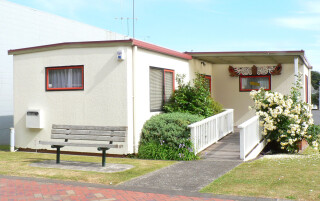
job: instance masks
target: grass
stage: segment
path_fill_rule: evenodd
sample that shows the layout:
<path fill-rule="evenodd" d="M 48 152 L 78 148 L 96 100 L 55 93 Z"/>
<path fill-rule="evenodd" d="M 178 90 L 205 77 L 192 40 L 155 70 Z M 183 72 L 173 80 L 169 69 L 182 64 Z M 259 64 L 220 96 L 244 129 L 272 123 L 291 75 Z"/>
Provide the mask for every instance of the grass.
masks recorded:
<path fill-rule="evenodd" d="M 135 167 L 126 171 L 115 173 L 101 173 L 97 172 L 81 171 L 57 169 L 33 167 L 29 166 L 30 163 L 38 162 L 46 160 L 55 160 L 56 155 L 54 154 L 33 153 L 21 152 L 14 152 L 0 151 L 0 174 L 3 175 L 19 176 L 44 178 L 64 180 L 83 182 L 102 184 L 111 184 L 115 185 L 131 179 L 148 173 L 175 163 L 174 161 L 138 160 L 140 159 L 118 158 L 106 158 L 107 163 L 129 164 Z M 70 161 L 75 161 L 92 162 L 101 163 L 101 157 L 68 155 L 62 154 L 61 156 L 61 160 Z"/>
<path fill-rule="evenodd" d="M 10 146 L 8 145 L 0 145 L 0 152 L 1 150 L 5 151 L 9 151 L 10 150 Z"/>
<path fill-rule="evenodd" d="M 251 162 L 243 163 L 228 173 L 213 182 L 201 190 L 201 192 L 208 193 L 237 195 L 246 196 L 263 197 L 304 200 L 320 200 L 320 179 L 319 175 L 320 171 L 320 154 L 315 152 L 311 148 L 307 148 L 303 154 L 287 155 L 287 157 L 281 158 L 273 156 L 271 157 L 265 157 Z"/>

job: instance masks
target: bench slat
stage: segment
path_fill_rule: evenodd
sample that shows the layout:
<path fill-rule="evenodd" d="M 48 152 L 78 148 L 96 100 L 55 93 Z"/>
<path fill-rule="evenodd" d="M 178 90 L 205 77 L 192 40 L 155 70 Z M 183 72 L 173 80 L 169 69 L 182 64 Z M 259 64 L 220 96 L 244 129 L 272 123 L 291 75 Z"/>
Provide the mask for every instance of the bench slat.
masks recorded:
<path fill-rule="evenodd" d="M 85 140 L 102 141 L 106 141 L 121 142 L 125 142 L 125 138 L 123 137 L 113 137 L 105 136 L 87 135 L 77 135 L 59 134 L 51 134 L 51 139 L 60 139 L 77 140 Z"/>
<path fill-rule="evenodd" d="M 126 135 L 126 131 L 109 131 L 91 130 L 75 130 L 57 129 L 52 129 L 52 134 L 62 134 L 79 135 L 88 135 L 105 136 L 114 136 L 125 137 Z"/>
<path fill-rule="evenodd" d="M 50 141 L 52 142 L 46 141 L 39 141 L 39 144 L 48 145 L 53 145 L 64 146 L 68 146 L 85 147 L 98 147 L 115 148 L 119 148 L 123 147 L 122 145 L 112 144 L 89 144 L 77 143 L 61 142 L 54 142 Z"/>
<path fill-rule="evenodd" d="M 71 125 L 59 125 L 53 124 L 52 127 L 52 129 L 65 129 L 82 130 L 93 130 L 110 131 L 127 131 L 127 127 L 123 126 L 89 126 Z"/>

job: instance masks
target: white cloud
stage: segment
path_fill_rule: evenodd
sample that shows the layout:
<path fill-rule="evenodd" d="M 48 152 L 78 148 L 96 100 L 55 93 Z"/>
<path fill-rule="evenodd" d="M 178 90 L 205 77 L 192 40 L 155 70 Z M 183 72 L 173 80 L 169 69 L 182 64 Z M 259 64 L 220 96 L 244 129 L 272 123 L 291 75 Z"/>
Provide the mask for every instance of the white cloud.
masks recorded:
<path fill-rule="evenodd" d="M 48 11 L 55 12 L 65 12 L 70 16 L 76 17 L 77 10 L 85 8 L 88 3 L 84 0 L 49 0 L 51 1 L 45 0 L 33 0 L 35 4 L 40 5 L 46 10 Z"/>
<path fill-rule="evenodd" d="M 305 1 L 301 1 L 302 6 L 304 6 L 308 13 L 316 13 L 320 14 L 320 2 L 319 0 L 307 1 L 303 0 Z"/>
<path fill-rule="evenodd" d="M 315 16 L 317 17 L 295 17 L 279 18 L 275 19 L 276 24 L 287 27 L 292 28 L 310 30 L 320 30 L 320 16 Z"/>
<path fill-rule="evenodd" d="M 294 12 L 297 14 L 296 16 L 279 18 L 278 18 L 273 21 L 278 25 L 291 28 L 309 30 L 316 30 L 316 31 L 320 30 L 320 0 L 299 0 L 299 6 L 301 10 Z"/>

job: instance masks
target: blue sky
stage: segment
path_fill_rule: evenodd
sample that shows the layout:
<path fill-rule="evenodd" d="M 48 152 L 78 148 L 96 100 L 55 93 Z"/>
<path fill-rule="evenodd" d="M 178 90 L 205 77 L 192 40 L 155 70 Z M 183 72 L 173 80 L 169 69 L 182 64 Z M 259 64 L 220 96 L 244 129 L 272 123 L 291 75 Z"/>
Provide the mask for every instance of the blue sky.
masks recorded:
<path fill-rule="evenodd" d="M 305 50 L 307 58 L 316 71 L 320 71 L 320 0 L 135 0 L 135 38 L 178 51 L 247 51 L 270 50 Z M 16 3 L 99 27 L 123 34 L 132 36 L 132 19 L 126 20 L 132 17 L 132 0 L 8 0 Z"/>

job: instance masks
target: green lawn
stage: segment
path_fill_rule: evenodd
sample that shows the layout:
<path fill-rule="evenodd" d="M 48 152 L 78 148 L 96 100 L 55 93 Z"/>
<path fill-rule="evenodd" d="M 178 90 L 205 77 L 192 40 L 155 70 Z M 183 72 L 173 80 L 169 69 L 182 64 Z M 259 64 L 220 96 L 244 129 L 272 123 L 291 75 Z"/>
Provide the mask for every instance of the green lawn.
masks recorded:
<path fill-rule="evenodd" d="M 5 151 L 9 151 L 10 150 L 10 146 L 8 145 L 0 145 L 0 152 L 1 150 Z"/>
<path fill-rule="evenodd" d="M 213 182 L 200 191 L 200 192 L 219 194 L 223 194 L 247 196 L 279 198 L 303 200 L 320 200 L 320 155 L 308 148 L 304 154 L 288 155 L 284 157 L 277 156 L 265 157 L 251 162 L 243 163 L 228 173 Z"/>
<path fill-rule="evenodd" d="M 123 172 L 113 173 L 107 173 L 89 172 L 58 169 L 31 167 L 28 164 L 45 160 L 55 160 L 56 155 L 54 154 L 33 153 L 21 152 L 14 152 L 0 151 L 0 174 L 4 175 L 45 178 L 66 180 L 84 182 L 103 184 L 117 184 L 142 175 L 173 164 L 176 162 L 172 161 L 141 160 L 138 159 L 120 158 L 107 158 L 107 163 L 129 164 L 135 167 L 131 169 Z M 101 163 L 101 157 L 68 155 L 62 154 L 61 156 L 61 160 L 70 161 L 80 161 Z"/>

